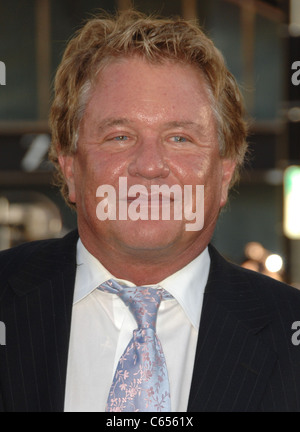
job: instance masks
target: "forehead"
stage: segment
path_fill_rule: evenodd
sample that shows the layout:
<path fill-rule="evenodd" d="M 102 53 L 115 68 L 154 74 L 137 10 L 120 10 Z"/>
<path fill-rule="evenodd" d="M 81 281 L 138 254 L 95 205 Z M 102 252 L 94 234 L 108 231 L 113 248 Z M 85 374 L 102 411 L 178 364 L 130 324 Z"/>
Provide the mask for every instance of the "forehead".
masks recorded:
<path fill-rule="evenodd" d="M 112 117 L 118 114 L 135 115 L 152 117 L 159 116 L 169 117 L 169 121 L 179 120 L 176 116 L 185 117 L 188 122 L 190 116 L 194 117 L 205 110 L 211 111 L 211 105 L 207 82 L 202 72 L 195 66 L 167 60 L 159 64 L 153 64 L 146 60 L 138 57 L 131 58 L 119 58 L 108 63 L 105 67 L 101 69 L 93 86 L 86 109 L 86 114 Z"/>

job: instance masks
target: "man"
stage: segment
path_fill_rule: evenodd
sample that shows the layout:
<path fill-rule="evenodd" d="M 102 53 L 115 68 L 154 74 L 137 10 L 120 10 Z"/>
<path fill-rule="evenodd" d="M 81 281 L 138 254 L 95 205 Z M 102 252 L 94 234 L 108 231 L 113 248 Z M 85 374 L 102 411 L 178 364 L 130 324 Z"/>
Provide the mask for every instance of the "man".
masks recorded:
<path fill-rule="evenodd" d="M 6 326 L 6 346 L 0 347 L 0 406 L 3 411 L 211 411 L 300 411 L 300 350 L 292 342 L 292 325 L 300 317 L 300 295 L 295 289 L 229 263 L 222 258 L 210 243 L 219 213 L 226 203 L 229 189 L 237 178 L 246 150 L 246 130 L 240 93 L 219 52 L 197 26 L 183 20 L 155 19 L 130 11 L 115 17 L 97 17 L 89 21 L 69 43 L 58 71 L 51 120 L 53 140 L 50 157 L 57 168 L 62 192 L 68 204 L 76 208 L 79 228 L 62 239 L 30 243 L 1 253 L 0 319 Z M 151 321 L 141 325 L 132 310 L 136 304 L 141 315 L 151 315 Z M 149 294 L 158 313 L 148 311 L 144 305 Z M 134 371 L 124 366 L 134 346 L 136 350 L 130 361 Z M 200 186 L 204 187 L 204 210 L 199 204 Z M 154 384 L 150 384 L 158 368 L 160 373 Z M 167 206 L 169 217 L 162 216 Z M 136 292 L 141 299 L 137 304 Z"/>

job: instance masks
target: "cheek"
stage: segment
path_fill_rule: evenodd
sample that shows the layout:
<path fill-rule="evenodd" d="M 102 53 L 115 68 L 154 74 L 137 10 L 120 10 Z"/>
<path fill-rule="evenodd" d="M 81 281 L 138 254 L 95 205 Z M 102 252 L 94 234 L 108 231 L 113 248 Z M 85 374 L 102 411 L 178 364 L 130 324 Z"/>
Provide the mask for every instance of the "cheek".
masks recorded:
<path fill-rule="evenodd" d="M 208 190 L 221 188 L 221 184 L 222 182 L 221 178 L 222 168 L 219 157 L 213 157 L 210 155 L 205 154 L 200 157 L 196 157 L 192 158 L 186 166 L 186 170 L 187 176 L 192 184 L 204 185 Z"/>
<path fill-rule="evenodd" d="M 193 213 L 197 212 L 203 205 L 203 203 L 199 197 L 196 186 L 204 186 L 204 224 L 215 219 L 219 213 L 222 199 L 222 165 L 217 153 L 214 157 L 210 154 L 203 154 L 200 156 L 186 157 L 178 160 L 178 165 L 176 165 L 176 176 L 182 185 L 191 185 L 193 192 Z M 175 165 L 174 167 L 173 174 L 175 171 Z"/>
<path fill-rule="evenodd" d="M 120 176 L 126 175 L 125 168 L 126 164 L 122 158 L 113 157 L 105 152 L 100 153 L 96 152 L 82 153 L 76 160 L 75 169 L 75 177 L 77 201 L 79 204 L 79 201 L 83 207 L 94 207 L 98 203 L 98 199 L 96 196 L 96 192 L 99 186 L 106 185 L 111 185 L 117 188 Z"/>
<path fill-rule="evenodd" d="M 187 155 L 178 153 L 179 154 L 169 156 L 167 162 L 173 175 L 179 179 L 182 184 L 191 185 L 197 184 L 200 185 L 204 185 L 207 178 L 212 170 L 209 156 L 203 152 L 203 154 L 194 154 L 192 153 Z"/>
<path fill-rule="evenodd" d="M 222 204 L 223 191 L 222 176 L 222 166 L 219 157 L 209 159 L 205 160 L 202 166 L 202 169 L 197 172 L 198 184 L 204 185 L 204 199 L 205 213 L 218 213 Z"/>

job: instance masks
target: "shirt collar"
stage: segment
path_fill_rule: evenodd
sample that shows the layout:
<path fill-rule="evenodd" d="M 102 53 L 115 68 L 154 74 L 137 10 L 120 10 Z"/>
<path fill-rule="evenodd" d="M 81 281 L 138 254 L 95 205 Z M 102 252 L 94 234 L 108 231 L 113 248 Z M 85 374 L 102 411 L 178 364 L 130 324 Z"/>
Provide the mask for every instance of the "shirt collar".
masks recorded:
<path fill-rule="evenodd" d="M 176 299 L 183 309 L 194 327 L 199 330 L 201 311 L 202 309 L 203 297 L 209 274 L 210 266 L 210 256 L 207 247 L 202 253 L 187 265 L 158 284 L 160 286 L 166 290 Z"/>
<path fill-rule="evenodd" d="M 203 297 L 208 278 L 210 265 L 210 257 L 207 247 L 203 252 L 186 266 L 154 286 L 160 286 L 166 290 L 176 299 L 183 309 L 193 326 L 197 329 L 199 328 Z M 113 278 L 129 286 L 136 286 L 132 282 L 125 280 L 115 278 L 85 247 L 79 238 L 77 245 L 77 267 L 74 296 L 74 304 L 76 304 L 96 289 L 102 283 Z"/>

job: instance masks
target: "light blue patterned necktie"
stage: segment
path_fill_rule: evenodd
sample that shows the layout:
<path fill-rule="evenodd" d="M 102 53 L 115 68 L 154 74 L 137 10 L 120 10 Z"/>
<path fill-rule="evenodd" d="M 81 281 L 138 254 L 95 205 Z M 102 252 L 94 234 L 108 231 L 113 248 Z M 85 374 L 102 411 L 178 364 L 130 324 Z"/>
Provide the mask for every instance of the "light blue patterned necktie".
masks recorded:
<path fill-rule="evenodd" d="M 118 363 L 110 390 L 106 407 L 106 412 L 171 412 L 169 382 L 165 359 L 161 344 L 156 333 L 156 324 L 157 314 L 162 298 L 173 298 L 165 290 L 148 287 L 131 287 L 123 286 L 111 279 L 98 287 L 100 290 L 117 294 L 129 308 L 139 327 L 133 331 L 133 336 Z"/>

